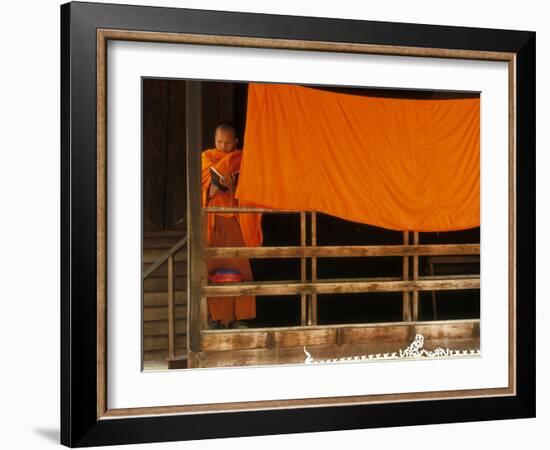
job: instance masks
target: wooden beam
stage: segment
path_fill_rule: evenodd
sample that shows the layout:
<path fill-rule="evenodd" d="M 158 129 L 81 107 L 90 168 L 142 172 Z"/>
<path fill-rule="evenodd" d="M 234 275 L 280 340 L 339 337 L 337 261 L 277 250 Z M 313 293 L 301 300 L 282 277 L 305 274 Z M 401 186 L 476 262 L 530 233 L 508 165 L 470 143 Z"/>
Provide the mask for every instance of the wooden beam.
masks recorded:
<path fill-rule="evenodd" d="M 305 346 L 314 348 L 325 345 L 330 346 L 368 344 L 393 342 L 397 341 L 410 343 L 409 336 L 421 333 L 426 340 L 437 339 L 474 339 L 479 338 L 479 319 L 432 322 L 401 322 L 385 324 L 373 324 L 322 326 L 286 327 L 278 328 L 219 330 L 207 330 L 202 333 L 202 342 L 203 350 L 208 352 L 241 350 L 248 349 L 269 349 L 268 345 L 275 349 L 302 348 Z M 273 336 L 271 345 L 269 336 Z"/>
<path fill-rule="evenodd" d="M 301 347 L 306 346 L 312 346 L 321 345 L 328 342 L 332 343 L 336 342 L 336 336 L 339 328 L 329 328 L 315 327 L 313 330 L 312 327 L 308 327 L 300 330 L 274 330 L 270 332 L 274 335 L 275 346 L 276 348 L 293 347 L 297 346 Z"/>
<path fill-rule="evenodd" d="M 245 207 L 222 207 L 210 206 L 208 207 L 204 207 L 203 211 L 210 213 L 225 213 L 230 212 L 253 213 L 290 213 L 300 213 L 306 211 L 287 209 L 273 209 L 267 208 Z"/>
<path fill-rule="evenodd" d="M 442 244 L 440 245 L 383 245 L 361 246 L 298 246 L 262 247 L 210 247 L 205 249 L 205 257 L 210 258 L 288 258 L 311 257 L 368 257 L 430 255 L 474 255 L 480 253 L 480 244 Z"/>
<path fill-rule="evenodd" d="M 303 364 L 305 360 L 304 356 L 303 347 L 289 347 L 291 348 L 257 349 L 248 349 L 228 351 L 217 351 L 194 353 L 190 353 L 190 359 L 193 358 L 193 367 L 240 367 L 245 366 Z M 325 360 L 369 354 L 390 353 L 406 348 L 409 343 L 407 340 L 399 341 L 378 342 L 362 344 L 322 345 L 309 349 L 316 359 Z M 479 338 L 466 338 L 464 339 L 445 339 L 425 341 L 424 349 L 432 350 L 438 347 L 449 348 L 453 350 L 462 350 L 479 349 Z"/>
<path fill-rule="evenodd" d="M 215 333 L 203 332 L 201 347 L 203 352 L 218 351 L 228 351 L 236 348 L 243 349 L 264 348 L 268 348 L 268 338 L 270 333 L 267 331 L 257 331 L 259 332 L 239 333 Z"/>
<path fill-rule="evenodd" d="M 188 254 L 189 268 L 188 291 L 188 322 L 189 326 L 188 337 L 188 349 L 196 352 L 200 351 L 201 339 L 200 335 L 201 317 L 201 293 L 203 282 L 203 267 L 205 260 L 201 226 L 201 220 L 191 220 L 201 217 L 201 163 L 202 141 L 202 90 L 200 81 L 187 81 L 186 112 L 187 189 L 187 200 L 188 234 Z"/>
<path fill-rule="evenodd" d="M 200 299 L 200 330 L 204 330 L 208 328 L 208 308 L 207 297 L 203 295 Z"/>
<path fill-rule="evenodd" d="M 203 295 L 200 299 L 200 311 L 199 315 L 200 317 L 200 330 L 208 329 L 208 302 L 207 297 Z M 201 228 L 201 237 L 203 252 L 207 245 L 207 217 L 205 213 L 201 212 L 200 218 Z M 207 259 L 203 259 L 203 260 L 199 262 L 201 273 L 201 286 L 206 286 L 208 282 L 208 270 Z"/>
<path fill-rule="evenodd" d="M 294 331 L 321 330 L 339 328 L 353 329 L 356 328 L 383 328 L 399 326 L 422 326 L 426 325 L 430 326 L 434 325 L 462 325 L 469 324 L 469 326 L 475 326 L 480 324 L 480 319 L 451 319 L 449 320 L 409 322 L 405 323 L 401 321 L 395 322 L 379 322 L 367 323 L 345 324 L 302 326 L 262 327 L 258 328 L 236 329 L 210 329 L 202 331 L 202 335 L 210 334 L 243 333 L 270 332 L 285 331 Z"/>
<path fill-rule="evenodd" d="M 475 278 L 452 279 L 387 281 L 353 281 L 349 279 L 342 279 L 338 281 L 331 281 L 325 280 L 314 282 L 308 282 L 304 284 L 300 282 L 256 282 L 226 283 L 222 285 L 208 285 L 203 287 L 203 295 L 208 297 L 219 296 L 264 295 L 298 295 L 304 292 L 311 295 L 313 293 L 319 294 L 377 292 L 392 292 L 422 290 L 447 290 L 480 289 L 480 278 Z"/>

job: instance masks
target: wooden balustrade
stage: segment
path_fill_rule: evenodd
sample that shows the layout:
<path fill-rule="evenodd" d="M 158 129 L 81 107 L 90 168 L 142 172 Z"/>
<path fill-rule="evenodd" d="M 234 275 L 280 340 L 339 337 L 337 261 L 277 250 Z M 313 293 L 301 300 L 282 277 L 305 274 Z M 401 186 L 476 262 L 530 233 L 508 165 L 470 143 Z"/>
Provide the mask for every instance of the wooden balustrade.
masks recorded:
<path fill-rule="evenodd" d="M 176 316 L 175 293 L 175 272 L 174 268 L 175 260 L 175 255 L 187 245 L 188 238 L 187 236 L 179 241 L 161 256 L 143 272 L 142 279 L 145 280 L 165 263 L 167 263 L 167 292 L 168 328 L 168 360 L 171 361 L 176 359 Z"/>
<path fill-rule="evenodd" d="M 207 318 L 206 298 L 210 296 L 269 295 L 300 295 L 300 325 L 315 326 L 317 322 L 317 294 L 403 291 L 403 322 L 419 321 L 419 291 L 453 290 L 460 289 L 480 289 L 479 276 L 419 277 L 419 256 L 474 255 L 479 255 L 480 244 L 457 244 L 419 245 L 419 232 L 413 232 L 413 242 L 410 244 L 408 231 L 403 232 L 403 245 L 373 245 L 317 246 L 317 215 L 315 211 L 275 210 L 264 208 L 220 207 L 207 207 L 202 209 L 203 216 L 210 213 L 222 212 L 257 213 L 300 213 L 300 246 L 252 247 L 204 247 L 203 252 L 205 258 L 300 258 L 301 273 L 299 282 L 290 281 L 229 283 L 222 285 L 209 285 L 203 282 L 201 294 L 201 323 L 206 326 Z M 317 258 L 330 257 L 385 257 L 394 256 L 403 257 L 402 279 L 393 278 L 321 280 L 317 280 Z M 307 214 L 311 215 L 311 244 L 307 246 Z M 307 279 L 307 258 L 311 259 L 311 271 L 310 280 Z M 412 256 L 412 274 L 410 268 L 410 260 Z"/>

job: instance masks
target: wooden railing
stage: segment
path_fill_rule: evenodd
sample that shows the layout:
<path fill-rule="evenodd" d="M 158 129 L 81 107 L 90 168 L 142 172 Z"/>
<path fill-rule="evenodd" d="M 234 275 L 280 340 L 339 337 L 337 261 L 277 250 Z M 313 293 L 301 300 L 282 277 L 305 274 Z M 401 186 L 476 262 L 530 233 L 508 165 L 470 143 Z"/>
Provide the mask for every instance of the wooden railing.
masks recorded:
<path fill-rule="evenodd" d="M 204 236 L 205 215 L 218 212 L 259 213 L 300 213 L 300 246 L 258 247 L 203 247 L 203 258 L 301 258 L 301 272 L 300 281 L 258 282 L 229 283 L 224 285 L 208 285 L 206 273 L 203 277 L 200 311 L 201 329 L 207 329 L 207 297 L 215 296 L 266 295 L 301 295 L 300 323 L 303 328 L 317 325 L 317 294 L 375 292 L 403 292 L 403 322 L 419 322 L 419 291 L 453 290 L 462 289 L 480 289 L 479 275 L 445 276 L 419 276 L 419 256 L 444 255 L 479 255 L 480 244 L 455 244 L 419 245 L 419 232 L 413 232 L 412 244 L 409 244 L 410 232 L 403 232 L 403 245 L 395 245 L 317 246 L 317 215 L 315 211 L 277 210 L 262 208 L 217 207 L 203 207 L 201 211 Z M 403 260 L 402 277 L 319 280 L 317 272 L 317 257 L 375 257 L 401 256 Z M 307 214 L 311 214 L 311 245 L 306 245 L 306 224 Z M 306 279 L 306 258 L 311 258 L 311 280 Z M 409 260 L 412 256 L 412 275 L 409 271 Z"/>
<path fill-rule="evenodd" d="M 175 325 L 176 317 L 175 310 L 174 265 L 175 254 L 187 245 L 188 238 L 186 235 L 161 256 L 142 273 L 142 280 L 144 280 L 159 268 L 162 264 L 167 263 L 167 288 L 168 296 L 167 300 L 168 312 L 168 341 L 169 345 L 168 354 L 168 359 L 175 359 L 175 346 L 176 348 L 175 339 Z"/>

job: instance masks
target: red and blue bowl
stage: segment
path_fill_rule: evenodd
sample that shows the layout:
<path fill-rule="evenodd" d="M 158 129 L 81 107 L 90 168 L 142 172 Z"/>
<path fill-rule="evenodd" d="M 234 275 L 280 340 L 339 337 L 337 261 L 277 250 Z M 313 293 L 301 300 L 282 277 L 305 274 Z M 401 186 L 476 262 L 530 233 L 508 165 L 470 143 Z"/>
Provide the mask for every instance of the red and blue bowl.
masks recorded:
<path fill-rule="evenodd" d="M 210 281 L 214 283 L 237 282 L 243 281 L 243 276 L 239 271 L 231 269 L 225 269 L 223 270 L 217 270 L 214 274 L 209 276 Z"/>

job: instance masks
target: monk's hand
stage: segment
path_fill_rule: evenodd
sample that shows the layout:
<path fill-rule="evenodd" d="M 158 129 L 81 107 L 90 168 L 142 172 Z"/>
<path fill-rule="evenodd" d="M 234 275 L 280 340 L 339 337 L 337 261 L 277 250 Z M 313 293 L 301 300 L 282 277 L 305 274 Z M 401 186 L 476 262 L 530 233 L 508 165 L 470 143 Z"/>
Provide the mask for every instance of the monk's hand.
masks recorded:
<path fill-rule="evenodd" d="M 235 176 L 232 172 L 220 178 L 220 183 L 226 187 L 230 190 L 233 191 L 235 186 Z"/>
<path fill-rule="evenodd" d="M 212 184 L 210 184 L 210 186 L 208 194 L 209 197 L 212 197 L 219 193 L 221 191 L 216 185 Z"/>

